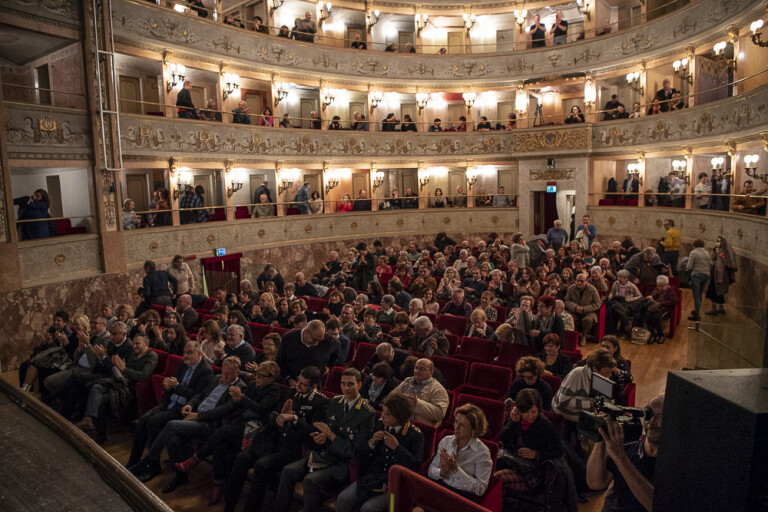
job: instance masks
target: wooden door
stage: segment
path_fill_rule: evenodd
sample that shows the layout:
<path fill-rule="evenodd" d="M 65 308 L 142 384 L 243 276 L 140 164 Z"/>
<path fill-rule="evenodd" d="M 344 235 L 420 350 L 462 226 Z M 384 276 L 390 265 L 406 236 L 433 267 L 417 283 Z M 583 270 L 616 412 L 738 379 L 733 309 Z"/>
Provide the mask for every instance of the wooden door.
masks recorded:
<path fill-rule="evenodd" d="M 466 107 L 462 104 L 448 104 L 448 114 L 449 122 L 455 127 L 459 126 L 460 121 L 460 117 L 465 115 Z"/>
<path fill-rule="evenodd" d="M 139 78 L 130 76 L 120 75 L 119 79 L 120 113 L 138 114 L 142 113 L 141 103 L 140 82 Z"/>
<path fill-rule="evenodd" d="M 52 105 L 51 97 L 52 98 L 50 90 L 51 88 L 48 64 L 44 64 L 34 69 L 37 78 L 38 96 L 39 104 L 44 105 Z"/>
<path fill-rule="evenodd" d="M 514 51 L 515 47 L 515 35 L 518 29 L 510 28 L 511 29 L 496 30 L 496 52 L 509 52 Z M 485 49 L 482 51 L 490 51 L 489 49 Z"/>
<path fill-rule="evenodd" d="M 366 114 L 366 103 L 360 102 L 349 102 L 348 118 L 347 116 L 349 128 L 354 121 L 353 114 L 358 111 L 361 114 L 366 116 L 366 120 L 368 117 Z"/>
<path fill-rule="evenodd" d="M 253 195 L 258 187 L 259 187 L 266 178 L 266 174 L 250 174 L 249 177 L 250 193 L 249 191 L 250 198 L 249 202 L 258 203 L 260 200 L 260 198 L 253 197 Z"/>
<path fill-rule="evenodd" d="M 418 173 L 417 169 L 404 169 L 402 173 L 402 187 L 400 192 L 401 197 L 405 195 L 407 189 L 410 188 L 416 193 L 419 194 L 418 183 Z"/>
<path fill-rule="evenodd" d="M 465 54 L 465 36 L 463 31 L 450 31 L 447 35 L 447 42 L 448 46 L 447 49 L 448 54 Z"/>
<path fill-rule="evenodd" d="M 414 45 L 413 40 L 414 42 L 414 34 L 411 32 L 407 32 L 400 31 L 398 34 L 398 52 L 406 52 L 406 45 L 409 44 Z"/>
<path fill-rule="evenodd" d="M 505 189 L 505 195 L 512 196 L 516 195 L 517 191 L 516 171 L 512 169 L 505 169 L 497 171 L 497 190 L 494 192 L 497 192 L 499 187 L 503 186 Z"/>
<path fill-rule="evenodd" d="M 258 124 L 258 115 L 262 114 L 263 108 L 263 97 L 261 94 L 253 93 L 245 93 L 242 97 L 246 102 L 250 112 L 252 116 L 251 122 L 254 124 Z"/>
<path fill-rule="evenodd" d="M 403 121 L 406 114 L 410 115 L 411 119 L 413 123 L 417 123 L 418 119 L 417 118 L 417 113 L 418 111 L 416 103 L 402 103 L 401 105 L 400 120 Z"/>
<path fill-rule="evenodd" d="M 212 206 L 212 197 L 215 192 L 213 188 L 212 180 L 212 176 L 208 175 L 193 175 L 193 186 L 196 187 L 200 185 L 204 188 L 203 200 L 204 206 Z"/>
<path fill-rule="evenodd" d="M 366 34 L 365 27 L 359 26 L 347 26 L 346 39 L 345 43 L 345 47 L 349 48 L 354 40 L 355 42 L 355 37 L 359 34 L 362 42 L 366 42 Z"/>
<path fill-rule="evenodd" d="M 451 197 L 457 192 L 457 187 L 461 186 L 465 194 L 467 191 L 466 180 L 466 176 L 465 171 L 453 170 L 449 172 L 449 190 L 444 191 L 444 196 Z"/>
<path fill-rule="evenodd" d="M 130 198 L 135 202 L 135 211 L 147 211 L 149 204 L 149 195 L 148 176 L 145 174 L 126 174 L 126 196 L 124 199 Z"/>
<path fill-rule="evenodd" d="M 311 116 L 311 112 L 317 110 L 316 105 L 316 100 L 309 98 L 300 98 L 301 122 L 301 127 L 309 130 L 310 124 L 309 120 Z"/>
<path fill-rule="evenodd" d="M 370 198 L 369 187 L 369 183 L 368 174 L 358 173 L 352 174 L 352 186 L 353 190 L 352 195 L 353 199 L 357 198 L 361 189 L 367 190 L 365 191 Z"/>
<path fill-rule="evenodd" d="M 306 172 L 303 176 L 303 181 L 309 183 L 309 194 L 311 198 L 313 192 L 315 191 L 319 192 L 321 199 L 323 195 L 322 184 L 322 175 L 318 173 L 314 173 L 310 174 Z"/>
<path fill-rule="evenodd" d="M 55 218 L 64 216 L 60 176 L 56 175 L 48 175 L 46 178 L 46 188 L 50 201 L 49 206 L 49 210 L 51 217 Z M 73 225 L 76 224 L 77 220 L 73 221 Z"/>
<path fill-rule="evenodd" d="M 190 86 L 190 93 L 193 103 L 197 109 L 205 108 L 207 104 L 206 96 L 206 91 L 204 87 Z"/>

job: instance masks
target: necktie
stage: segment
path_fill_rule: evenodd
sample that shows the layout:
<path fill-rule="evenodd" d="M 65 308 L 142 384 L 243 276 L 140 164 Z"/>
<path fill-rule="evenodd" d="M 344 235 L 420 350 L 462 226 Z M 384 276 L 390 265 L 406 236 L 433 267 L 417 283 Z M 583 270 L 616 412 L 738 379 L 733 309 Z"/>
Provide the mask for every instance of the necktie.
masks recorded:
<path fill-rule="evenodd" d="M 350 411 L 350 407 L 349 403 L 345 403 L 344 408 L 344 412 L 345 414 Z"/>
<path fill-rule="evenodd" d="M 389 427 L 388 430 L 390 434 L 395 435 L 396 435 L 396 429 L 393 427 Z"/>

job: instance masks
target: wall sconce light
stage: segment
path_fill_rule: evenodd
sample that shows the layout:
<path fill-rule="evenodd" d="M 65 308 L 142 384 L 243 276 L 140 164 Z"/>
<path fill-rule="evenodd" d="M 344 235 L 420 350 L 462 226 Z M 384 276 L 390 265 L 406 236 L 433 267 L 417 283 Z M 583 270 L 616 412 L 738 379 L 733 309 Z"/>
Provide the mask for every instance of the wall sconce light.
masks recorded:
<path fill-rule="evenodd" d="M 177 173 L 177 187 L 173 195 L 175 200 L 180 197 L 182 188 L 186 191 L 186 187 L 191 186 L 192 182 L 192 174 L 187 171 L 181 171 Z"/>
<path fill-rule="evenodd" d="M 223 93 L 223 99 L 225 100 L 236 91 L 239 90 L 239 76 L 235 74 L 225 73 L 223 77 L 224 83 L 225 85 Z"/>
<path fill-rule="evenodd" d="M 589 0 L 576 0 L 578 9 L 581 14 L 586 16 L 588 20 L 591 20 L 591 16 L 590 9 Z"/>
<path fill-rule="evenodd" d="M 750 25 L 750 29 L 752 33 L 751 37 L 753 44 L 754 44 L 760 47 L 768 47 L 768 41 L 761 41 L 761 32 L 757 32 L 763 27 L 764 20 L 760 19 L 755 21 Z"/>
<path fill-rule="evenodd" d="M 373 114 L 374 110 L 378 107 L 382 100 L 383 96 L 381 92 L 377 91 L 372 91 L 370 94 L 370 113 Z"/>
<path fill-rule="evenodd" d="M 330 191 L 339 186 L 340 182 L 341 175 L 337 170 L 332 172 L 325 172 L 326 177 L 325 194 L 327 195 Z M 324 171 L 327 171 L 327 162 L 324 162 Z"/>
<path fill-rule="evenodd" d="M 737 67 L 737 62 L 735 54 L 731 59 L 726 55 L 726 51 L 729 43 L 722 41 L 714 45 L 713 49 L 716 59 L 722 62 L 726 63 L 730 70 L 736 71 Z"/>
<path fill-rule="evenodd" d="M 641 163 L 631 163 L 627 165 L 627 173 L 629 177 L 638 181 L 639 188 L 642 188 L 643 184 L 643 179 L 640 173 L 641 169 Z"/>
<path fill-rule="evenodd" d="M 768 183 L 768 172 L 757 173 L 757 164 L 759 160 L 759 155 L 755 154 L 750 155 L 745 155 L 744 157 L 745 171 L 747 175 L 755 179 L 759 179 L 764 183 Z"/>
<path fill-rule="evenodd" d="M 376 171 L 374 175 L 373 183 L 372 188 L 373 191 L 377 190 L 383 183 L 384 181 L 384 172 L 380 171 Z"/>
<path fill-rule="evenodd" d="M 428 20 L 428 14 L 417 13 L 415 16 L 415 23 L 418 35 L 425 28 Z"/>
<path fill-rule="evenodd" d="M 520 32 L 523 32 L 527 17 L 528 11 L 524 9 L 515 9 L 513 13 Z"/>
<path fill-rule="evenodd" d="M 419 174 L 419 179 L 420 191 L 429 183 L 430 179 L 426 171 L 423 172 Z"/>
<path fill-rule="evenodd" d="M 170 93 L 173 88 L 180 84 L 184 85 L 183 84 L 185 79 L 185 66 L 180 64 L 172 63 L 170 65 L 170 74 L 171 78 L 167 85 L 167 92 Z"/>
<path fill-rule="evenodd" d="M 332 8 L 332 2 L 327 2 L 319 1 L 318 5 L 320 12 L 320 21 L 323 21 L 331 16 Z"/>
<path fill-rule="evenodd" d="M 175 158 L 171 157 L 169 160 L 169 174 L 172 182 L 175 178 L 177 170 L 177 162 Z"/>
<path fill-rule="evenodd" d="M 286 191 L 292 187 L 294 183 L 298 178 L 298 171 L 286 170 L 280 173 L 280 181 L 281 183 L 278 187 L 278 195 Z"/>
<path fill-rule="evenodd" d="M 683 59 L 674 61 L 673 64 L 674 74 L 684 80 L 691 84 L 693 83 L 693 79 L 692 74 L 688 73 L 689 65 L 689 61 L 688 57 Z"/>
<path fill-rule="evenodd" d="M 471 13 L 464 13 L 463 15 L 464 25 L 467 31 L 471 30 L 475 23 L 477 19 L 476 15 Z"/>
<path fill-rule="evenodd" d="M 233 173 L 230 181 L 230 185 L 227 189 L 227 196 L 230 197 L 236 192 L 242 189 L 244 185 L 245 179 L 245 174 L 242 169 L 238 169 Z M 229 172 L 229 170 L 226 171 Z"/>
<path fill-rule="evenodd" d="M 594 105 L 596 101 L 596 90 L 591 78 L 588 78 L 585 84 L 584 95 L 584 99 L 585 105 L 590 106 Z"/>
<path fill-rule="evenodd" d="M 280 102 L 286 98 L 287 98 L 289 90 L 289 85 L 285 83 L 279 82 L 275 82 L 275 93 L 274 106 L 277 107 Z"/>
<path fill-rule="evenodd" d="M 725 170 L 725 157 L 713 157 L 710 162 L 711 163 L 713 178 L 722 178 L 726 179 L 729 183 L 733 184 L 733 176 Z"/>
<path fill-rule="evenodd" d="M 269 13 L 271 17 L 272 16 L 276 10 L 277 10 L 283 6 L 284 0 L 272 0 L 270 9 Z"/>
<path fill-rule="evenodd" d="M 644 86 L 640 85 L 640 81 L 641 71 L 634 71 L 636 72 L 631 72 L 626 75 L 626 79 L 628 84 L 630 88 L 636 92 L 641 96 L 644 96 Z"/>
<path fill-rule="evenodd" d="M 474 104 L 476 97 L 476 93 L 472 92 L 467 92 L 462 94 L 463 99 L 468 112 L 472 107 Z"/>
<path fill-rule="evenodd" d="M 687 172 L 687 160 L 672 160 L 672 170 L 676 176 L 682 180 L 688 185 L 690 184 L 690 177 Z"/>
<path fill-rule="evenodd" d="M 527 110 L 528 104 L 528 100 L 527 95 L 523 86 L 519 85 L 516 93 L 515 100 L 515 109 L 518 115 L 523 115 Z"/>
<path fill-rule="evenodd" d="M 428 105 L 429 99 L 429 94 L 427 93 L 418 93 L 416 94 L 417 106 L 420 114 L 422 112 L 424 108 Z"/>
<path fill-rule="evenodd" d="M 322 110 L 325 111 L 327 107 L 335 101 L 335 96 L 334 92 L 330 89 L 324 89 L 322 96 Z"/>
<path fill-rule="evenodd" d="M 370 32 L 372 27 L 378 23 L 380 15 L 380 11 L 377 9 L 372 11 L 367 11 L 366 16 L 367 23 L 368 27 L 368 31 Z"/>
<path fill-rule="evenodd" d="M 468 189 L 471 190 L 477 181 L 478 177 L 477 172 L 473 169 L 467 169 L 466 174 Z"/>

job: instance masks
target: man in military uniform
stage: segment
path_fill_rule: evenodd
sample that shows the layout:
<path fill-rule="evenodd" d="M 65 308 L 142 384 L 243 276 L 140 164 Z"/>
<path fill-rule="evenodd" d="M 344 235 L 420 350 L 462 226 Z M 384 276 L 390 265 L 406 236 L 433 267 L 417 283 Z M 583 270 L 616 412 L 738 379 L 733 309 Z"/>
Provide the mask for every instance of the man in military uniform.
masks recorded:
<path fill-rule="evenodd" d="M 314 422 L 315 432 L 310 434 L 314 443 L 314 448 L 307 457 L 286 466 L 283 470 L 280 481 L 275 512 L 286 512 L 290 505 L 296 483 L 302 480 L 304 492 L 304 512 L 318 512 L 329 493 L 336 493 L 348 481 L 349 465 L 351 458 L 358 454 L 373 433 L 375 411 L 359 393 L 362 383 L 361 373 L 356 368 L 349 368 L 342 373 L 341 386 L 343 396 L 332 399 L 326 411 L 326 422 Z"/>
<path fill-rule="evenodd" d="M 382 415 L 374 433 L 358 455 L 361 470 L 359 479 L 339 494 L 336 504 L 336 512 L 353 512 L 359 508 L 361 512 L 384 512 L 388 509 L 389 501 L 387 491 L 388 470 L 394 465 L 400 465 L 417 472 L 424 456 L 424 437 L 421 431 L 409 421 L 414 409 L 413 402 L 401 393 L 392 393 L 384 399 Z"/>
<path fill-rule="evenodd" d="M 272 479 L 284 466 L 302 458 L 302 445 L 312 442 L 310 434 L 314 429 L 313 424 L 324 419 L 329 400 L 317 390 L 321 380 L 320 370 L 312 365 L 302 370 L 297 380 L 297 388 L 291 391 L 285 401 L 271 414 L 268 428 L 254 438 L 250 447 L 240 452 L 236 458 L 225 486 L 225 512 L 234 512 L 249 469 L 253 467 L 254 471 L 250 490 L 243 510 L 261 510 L 266 489 Z"/>

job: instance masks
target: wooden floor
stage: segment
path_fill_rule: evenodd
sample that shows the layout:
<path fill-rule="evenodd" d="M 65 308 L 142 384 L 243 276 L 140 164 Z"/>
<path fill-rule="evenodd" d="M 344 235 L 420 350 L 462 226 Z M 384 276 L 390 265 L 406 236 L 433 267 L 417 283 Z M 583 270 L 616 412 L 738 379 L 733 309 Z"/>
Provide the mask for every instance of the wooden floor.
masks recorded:
<path fill-rule="evenodd" d="M 688 365 L 688 328 L 687 314 L 692 308 L 692 298 L 689 290 L 683 290 L 683 310 L 682 320 L 673 339 L 667 339 L 663 345 L 636 346 L 626 341 L 621 342 L 623 356 L 632 361 L 632 369 L 637 388 L 636 401 L 638 405 L 646 404 L 651 398 L 665 391 L 667 372 L 680 370 Z M 174 476 L 170 466 L 164 465 L 162 474 L 148 483 L 148 487 L 161 497 L 175 510 L 182 512 L 198 512 L 206 507 L 212 484 L 211 469 L 207 464 L 202 464 L 192 473 L 190 483 L 167 495 L 160 494 L 161 489 Z M 128 460 L 132 436 L 130 426 L 118 427 L 110 431 L 110 438 L 102 447 L 119 462 L 123 464 Z M 602 493 L 595 493 L 587 503 L 579 506 L 579 512 L 599 512 L 602 506 Z M 2 377 L 13 383 L 19 383 L 15 372 L 2 373 Z M 598 344 L 589 344 L 581 349 L 585 356 L 597 348 Z M 219 506 L 209 510 L 220 510 Z M 297 504 L 295 510 L 301 509 Z"/>

